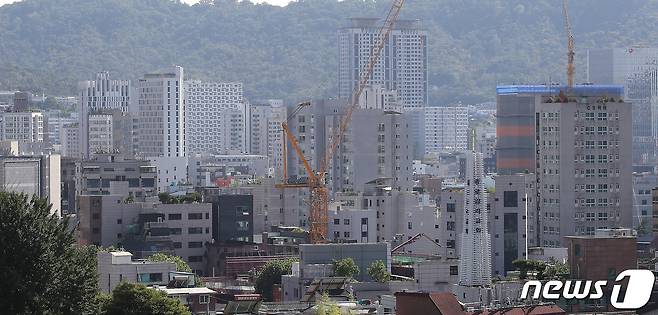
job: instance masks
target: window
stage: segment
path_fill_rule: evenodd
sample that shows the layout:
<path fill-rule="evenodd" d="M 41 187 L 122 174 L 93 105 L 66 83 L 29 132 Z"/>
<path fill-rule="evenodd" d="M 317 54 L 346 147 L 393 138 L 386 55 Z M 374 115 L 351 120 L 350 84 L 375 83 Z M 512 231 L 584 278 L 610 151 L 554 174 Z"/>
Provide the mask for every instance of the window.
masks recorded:
<path fill-rule="evenodd" d="M 446 244 L 447 248 L 454 249 L 455 247 L 455 240 L 447 240 Z"/>
<path fill-rule="evenodd" d="M 408 229 L 412 229 L 413 227 L 412 226 L 412 222 L 408 222 Z"/>
<path fill-rule="evenodd" d="M 368 218 L 361 218 L 361 224 L 363 225 L 367 225 L 368 223 Z"/>
<path fill-rule="evenodd" d="M 188 248 L 201 248 L 203 247 L 203 243 L 201 242 L 188 242 Z"/>
<path fill-rule="evenodd" d="M 350 232 L 346 231 L 344 233 L 344 237 L 347 238 L 351 237 L 350 236 Z"/>
<path fill-rule="evenodd" d="M 139 283 L 143 283 L 162 282 L 163 277 L 161 273 L 141 273 L 137 275 L 137 279 Z"/>
<path fill-rule="evenodd" d="M 574 254 L 576 257 L 580 257 L 581 255 L 581 249 L 580 244 L 574 244 Z"/>
<path fill-rule="evenodd" d="M 203 219 L 203 213 L 188 213 L 188 220 L 199 220 Z"/>
<path fill-rule="evenodd" d="M 446 211 L 449 212 L 455 212 L 456 210 L 456 204 L 454 203 L 447 203 L 446 206 Z"/>
<path fill-rule="evenodd" d="M 203 260 L 203 256 L 189 256 L 188 258 L 188 262 L 192 263 L 195 262 L 202 262 Z"/>
<path fill-rule="evenodd" d="M 518 207 L 518 192 L 516 191 L 504 191 L 503 199 L 504 207 Z"/>
<path fill-rule="evenodd" d="M 202 234 L 203 232 L 203 228 L 201 227 L 191 227 L 189 228 L 188 229 L 188 234 Z"/>
<path fill-rule="evenodd" d="M 199 304 L 209 304 L 210 299 L 209 295 L 200 295 L 199 298 Z"/>
<path fill-rule="evenodd" d="M 170 228 L 170 234 L 173 235 L 181 235 L 182 233 L 182 229 L 180 228 Z"/>
<path fill-rule="evenodd" d="M 452 221 L 447 221 L 446 224 L 447 225 L 446 228 L 448 231 L 455 231 L 456 227 L 456 222 Z"/>
<path fill-rule="evenodd" d="M 458 266 L 454 265 L 456 266 L 450 266 L 450 275 L 458 275 Z"/>
<path fill-rule="evenodd" d="M 180 220 L 182 219 L 182 215 L 180 214 L 168 214 L 168 220 Z"/>
<path fill-rule="evenodd" d="M 334 219 L 334 225 L 339 225 L 340 223 L 340 219 Z"/>
<path fill-rule="evenodd" d="M 350 225 L 350 219 L 344 219 L 344 225 Z"/>
<path fill-rule="evenodd" d="M 236 221 L 236 230 L 239 231 L 248 231 L 249 229 L 249 222 L 247 221 Z"/>
<path fill-rule="evenodd" d="M 173 242 L 173 248 L 178 249 L 182 248 L 182 243 L 180 242 Z"/>

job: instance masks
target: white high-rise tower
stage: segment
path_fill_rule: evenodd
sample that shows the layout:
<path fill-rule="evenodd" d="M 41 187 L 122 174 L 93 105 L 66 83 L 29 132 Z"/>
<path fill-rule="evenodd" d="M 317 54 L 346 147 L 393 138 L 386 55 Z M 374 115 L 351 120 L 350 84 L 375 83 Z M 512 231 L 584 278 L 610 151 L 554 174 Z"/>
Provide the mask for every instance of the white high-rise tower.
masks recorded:
<path fill-rule="evenodd" d="M 466 157 L 466 182 L 464 198 L 464 220 L 462 234 L 459 275 L 460 275 L 460 284 L 467 286 L 485 286 L 491 284 L 491 248 L 490 237 L 487 225 L 488 221 L 487 196 L 483 181 L 483 162 L 481 153 L 473 152 L 467 152 Z"/>

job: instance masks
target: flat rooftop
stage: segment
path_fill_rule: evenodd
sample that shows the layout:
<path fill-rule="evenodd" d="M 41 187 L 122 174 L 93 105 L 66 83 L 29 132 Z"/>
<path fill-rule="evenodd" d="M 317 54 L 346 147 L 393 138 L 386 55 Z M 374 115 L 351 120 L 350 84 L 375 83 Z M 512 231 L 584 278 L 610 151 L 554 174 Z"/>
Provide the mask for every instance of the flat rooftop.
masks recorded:
<path fill-rule="evenodd" d="M 557 95 L 561 91 L 566 91 L 567 87 L 564 85 L 500 85 L 496 87 L 496 95 L 523 94 Z M 585 96 L 621 96 L 625 93 L 622 85 L 573 85 L 573 94 Z"/>

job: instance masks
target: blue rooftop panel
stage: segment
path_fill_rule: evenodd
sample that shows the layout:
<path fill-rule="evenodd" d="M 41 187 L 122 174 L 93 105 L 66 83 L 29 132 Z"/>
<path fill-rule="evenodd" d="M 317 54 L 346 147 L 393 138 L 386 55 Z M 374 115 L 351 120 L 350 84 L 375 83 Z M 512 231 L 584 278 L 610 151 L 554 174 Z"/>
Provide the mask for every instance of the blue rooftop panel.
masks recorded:
<path fill-rule="evenodd" d="M 566 86 L 560 85 L 501 85 L 496 87 L 496 91 L 497 95 L 522 94 L 534 94 L 551 95 L 558 94 L 562 90 L 566 90 Z M 594 96 L 600 95 L 617 96 L 621 96 L 624 94 L 622 85 L 575 85 L 573 88 L 573 94 L 577 95 Z"/>

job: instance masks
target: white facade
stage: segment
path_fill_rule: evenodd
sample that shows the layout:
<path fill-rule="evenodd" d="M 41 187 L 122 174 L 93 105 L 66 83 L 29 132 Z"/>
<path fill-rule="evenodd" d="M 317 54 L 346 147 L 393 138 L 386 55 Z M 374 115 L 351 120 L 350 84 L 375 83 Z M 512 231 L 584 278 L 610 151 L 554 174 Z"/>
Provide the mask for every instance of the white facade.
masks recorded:
<path fill-rule="evenodd" d="M 460 271 L 460 285 L 471 286 L 486 286 L 491 284 L 491 242 L 488 227 L 487 195 L 484 184 L 483 177 L 483 163 L 481 154 L 474 152 L 466 152 L 466 183 L 464 197 L 464 220 L 461 238 Z"/>
<path fill-rule="evenodd" d="M 158 192 L 173 192 L 177 191 L 179 185 L 188 183 L 187 173 L 188 167 L 188 157 L 154 157 L 149 158 L 150 164 L 157 168 L 157 182 Z"/>
<path fill-rule="evenodd" d="M 399 20 L 390 34 L 381 55 L 376 64 L 369 84 L 382 86 L 389 90 L 396 90 L 400 101 L 405 109 L 425 107 L 428 102 L 428 53 L 428 32 L 418 27 L 418 21 L 404 20 Z M 350 99 L 361 73 L 369 62 L 371 52 L 377 42 L 374 38 L 378 35 L 380 26 L 379 20 L 371 18 L 352 18 L 350 26 L 339 30 L 339 98 Z"/>
<path fill-rule="evenodd" d="M 139 80 L 137 84 L 137 108 L 139 115 L 139 133 L 138 137 L 139 153 L 145 157 L 160 156 L 186 156 L 185 109 L 185 89 L 183 83 L 184 74 L 182 66 L 174 66 L 170 72 L 163 73 L 145 74 L 143 79 Z"/>
<path fill-rule="evenodd" d="M 375 242 L 377 237 L 376 224 L 377 223 L 376 212 L 374 209 L 348 209 L 339 205 L 335 205 L 329 212 L 328 216 L 329 220 L 328 233 L 328 238 L 333 241 L 354 241 L 360 243 L 364 243 Z"/>
<path fill-rule="evenodd" d="M 105 293 L 111 293 L 114 288 L 122 282 L 137 283 L 145 285 L 166 285 L 169 281 L 169 272 L 176 272 L 176 265 L 172 262 L 152 262 L 144 260 L 133 261 L 131 252 L 107 252 L 101 251 L 97 253 L 97 266 L 99 278 L 98 285 L 99 289 Z"/>
<path fill-rule="evenodd" d="M 359 104 L 362 109 L 382 109 L 388 111 L 402 112 L 402 107 L 398 100 L 397 92 L 393 90 L 387 90 L 381 85 L 371 85 L 366 87 L 365 87 L 359 99 Z"/>
<path fill-rule="evenodd" d="M 445 152 L 462 151 L 467 149 L 469 129 L 468 120 L 468 107 L 445 107 L 433 106 L 424 108 L 425 114 L 424 119 L 425 131 L 424 129 L 425 141 L 425 154 Z"/>
<path fill-rule="evenodd" d="M 192 81 L 187 81 L 186 86 L 186 94 L 187 144 L 188 154 L 203 153 L 243 153 L 247 151 L 247 123 L 246 110 L 242 83 L 227 83 Z"/>
<path fill-rule="evenodd" d="M 79 96 L 78 104 L 79 124 L 79 135 L 81 147 L 81 152 L 84 157 L 88 157 L 90 152 L 89 143 L 89 115 L 108 110 L 119 110 L 123 112 L 127 112 L 130 106 L 131 82 L 128 80 L 111 80 L 108 72 L 101 72 L 96 75 L 96 80 L 81 81 L 78 86 Z"/>
<path fill-rule="evenodd" d="M 282 123 L 286 121 L 287 117 L 287 111 L 286 107 L 282 106 L 282 103 L 275 100 L 269 100 L 267 104 L 258 105 L 252 104 L 248 107 L 249 111 L 250 127 L 249 134 L 249 153 L 256 155 L 264 155 L 268 157 L 269 175 L 273 176 L 281 179 L 283 166 L 283 144 L 285 140 L 282 131 Z"/>
<path fill-rule="evenodd" d="M 2 123 L 2 140 L 14 140 L 19 141 L 19 144 L 34 142 L 44 142 L 44 119 L 42 113 L 36 112 L 6 112 L 1 115 L 3 116 Z"/>

